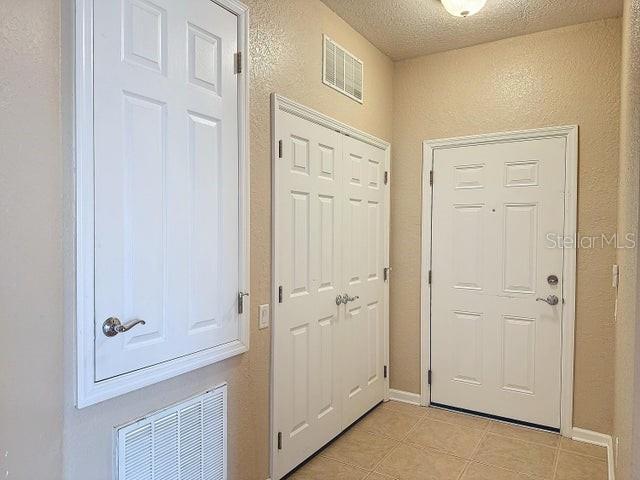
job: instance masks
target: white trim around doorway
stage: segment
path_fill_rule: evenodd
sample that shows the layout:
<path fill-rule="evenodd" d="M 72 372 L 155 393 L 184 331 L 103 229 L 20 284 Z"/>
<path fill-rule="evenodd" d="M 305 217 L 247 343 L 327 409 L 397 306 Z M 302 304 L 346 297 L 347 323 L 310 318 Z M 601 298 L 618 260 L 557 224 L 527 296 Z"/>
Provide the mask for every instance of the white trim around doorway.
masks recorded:
<path fill-rule="evenodd" d="M 466 146 L 508 141 L 520 141 L 529 139 L 559 137 L 566 139 L 564 216 L 564 235 L 573 236 L 577 235 L 577 188 L 578 166 L 578 126 L 570 125 L 519 131 L 478 135 L 436 140 L 427 140 L 423 142 L 422 195 L 422 238 L 421 285 L 421 404 L 426 406 L 430 404 L 430 390 L 427 373 L 430 369 L 430 315 L 431 293 L 428 277 L 431 263 L 432 216 L 432 189 L 430 178 L 435 150 L 457 146 Z M 573 402 L 576 271 L 576 248 L 566 248 L 563 257 L 564 306 L 562 315 L 561 434 L 568 437 L 573 436 Z"/>

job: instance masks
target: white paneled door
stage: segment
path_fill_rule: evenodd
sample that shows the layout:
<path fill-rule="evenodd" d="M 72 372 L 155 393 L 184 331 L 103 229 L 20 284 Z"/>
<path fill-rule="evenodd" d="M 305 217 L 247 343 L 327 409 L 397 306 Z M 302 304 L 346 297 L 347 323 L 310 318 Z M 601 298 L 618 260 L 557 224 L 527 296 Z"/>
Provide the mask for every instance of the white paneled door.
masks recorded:
<path fill-rule="evenodd" d="M 341 276 L 343 289 L 354 300 L 347 302 L 341 327 L 342 376 L 343 424 L 349 425 L 384 397 L 383 361 L 384 355 L 384 302 L 385 282 L 384 278 L 385 258 L 385 151 L 350 137 L 344 136 L 343 140 L 342 203 L 341 207 L 343 214 L 341 234 L 343 271 Z"/>
<path fill-rule="evenodd" d="M 554 238 L 563 234 L 566 138 L 555 137 L 434 149 L 433 170 L 431 333 L 432 403 L 456 407 L 554 428 L 560 427 L 563 284 L 563 249 L 554 247 Z"/>
<path fill-rule="evenodd" d="M 276 282 L 278 294 L 273 327 L 274 476 L 279 479 L 319 449 L 359 417 L 382 400 L 385 394 L 385 301 L 386 287 L 384 272 L 387 255 L 386 222 L 385 150 L 342 134 L 335 130 L 281 110 L 277 115 L 277 137 L 281 140 L 274 166 L 276 179 L 274 195 L 276 221 L 275 242 Z"/>
<path fill-rule="evenodd" d="M 94 2 L 94 80 L 95 154 L 94 158 L 95 218 L 95 380 L 99 381 L 232 342 L 238 338 L 239 242 L 238 82 L 234 70 L 234 55 L 237 50 L 238 17 L 210 0 L 124 0 Z M 103 321 L 114 316 L 124 325 L 144 320 L 129 331 L 113 336 L 103 335 Z"/>

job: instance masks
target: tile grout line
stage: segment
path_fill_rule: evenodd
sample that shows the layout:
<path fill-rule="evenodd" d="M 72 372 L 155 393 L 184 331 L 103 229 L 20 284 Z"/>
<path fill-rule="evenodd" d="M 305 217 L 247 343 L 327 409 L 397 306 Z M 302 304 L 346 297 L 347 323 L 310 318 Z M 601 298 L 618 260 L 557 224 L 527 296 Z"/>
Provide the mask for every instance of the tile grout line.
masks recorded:
<path fill-rule="evenodd" d="M 560 444 L 559 444 L 557 449 L 556 450 L 556 457 L 554 461 L 554 465 L 553 472 L 551 479 L 551 480 L 555 480 L 557 476 L 557 472 L 559 461 L 561 449 L 560 448 Z"/>
<path fill-rule="evenodd" d="M 377 473 L 376 470 L 383 462 L 401 446 L 403 445 L 402 443 L 398 441 L 398 443 L 374 465 L 370 473 L 370 475 L 374 473 Z"/>
<path fill-rule="evenodd" d="M 372 472 L 372 471 L 361 466 L 339 459 L 321 454 L 318 455 L 318 456 L 330 461 L 338 463 L 342 465 L 354 468 L 368 474 Z"/>
<path fill-rule="evenodd" d="M 474 449 L 463 470 L 459 475 L 457 480 L 461 480 L 464 476 L 468 470 L 474 460 L 475 456 L 479 450 L 482 443 L 487 436 L 490 429 L 490 421 L 486 426 L 481 437 L 478 442 Z"/>
<path fill-rule="evenodd" d="M 468 460 L 461 472 L 458 476 L 456 480 L 461 480 L 464 476 L 468 469 L 471 464 L 471 462 L 472 461 Z"/>
<path fill-rule="evenodd" d="M 597 456 L 578 452 L 564 448 L 560 446 L 557 448 L 561 451 L 572 454 L 584 457 L 591 459 L 598 460 L 604 462 L 608 462 L 608 458 L 604 458 Z M 604 449 L 605 449 L 606 452 L 607 447 L 596 445 L 597 446 Z"/>
<path fill-rule="evenodd" d="M 369 476 L 376 472 L 377 474 L 376 469 L 390 456 L 400 447 L 404 445 L 403 442 L 407 439 L 410 434 L 417 426 L 427 415 L 428 411 L 426 410 L 417 420 L 414 424 L 400 440 L 394 439 L 398 443 L 394 447 L 375 464 Z"/>
<path fill-rule="evenodd" d="M 556 450 L 556 454 L 554 457 L 554 471 L 553 475 L 555 476 L 555 470 L 557 459 L 559 455 L 557 452 L 560 452 L 559 443 L 557 447 L 551 447 L 547 445 L 538 444 L 533 442 L 529 442 L 515 438 L 502 436 L 490 431 L 490 424 L 486 430 L 483 437 L 477 447 L 473 454 L 472 459 L 470 463 L 476 463 L 482 465 L 491 467 L 521 475 L 532 478 L 531 474 L 515 470 L 502 466 L 496 465 L 483 461 L 476 459 L 475 457 L 478 452 L 481 443 L 489 434 L 499 436 L 503 438 L 508 438 L 512 440 L 520 441 L 526 444 L 527 443 L 542 446 Z M 552 478 L 548 480 L 553 480 L 553 476 Z"/>
<path fill-rule="evenodd" d="M 371 470 L 364 468 L 361 466 L 352 464 L 343 460 L 336 459 L 321 452 L 319 456 L 332 460 L 347 466 L 353 467 L 368 473 L 363 479 L 364 480 L 372 475 L 377 467 L 400 446 L 402 445 L 401 440 L 376 432 L 372 432 L 363 427 L 359 427 L 361 431 L 365 432 L 369 434 L 383 438 L 392 440 L 396 443 L 387 454 L 384 455 L 381 460 L 376 463 Z M 402 439 L 406 438 L 411 430 L 428 414 L 425 411 L 418 419 L 406 435 Z M 357 424 L 360 420 L 349 428 L 358 428 Z M 369 414 L 374 412 L 369 412 Z"/>

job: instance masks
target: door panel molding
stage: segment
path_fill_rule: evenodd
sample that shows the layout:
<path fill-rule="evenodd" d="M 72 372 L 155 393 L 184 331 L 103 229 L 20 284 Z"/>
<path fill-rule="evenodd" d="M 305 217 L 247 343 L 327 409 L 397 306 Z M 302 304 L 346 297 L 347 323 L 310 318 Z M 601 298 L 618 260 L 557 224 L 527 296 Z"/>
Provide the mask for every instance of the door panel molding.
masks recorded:
<path fill-rule="evenodd" d="M 517 142 L 535 139 L 562 138 L 566 139 L 565 162 L 564 211 L 564 235 L 575 236 L 577 232 L 578 133 L 578 125 L 570 125 L 518 131 L 496 133 L 423 141 L 422 181 L 422 248 L 421 271 L 421 405 L 430 405 L 431 392 L 427 372 L 431 371 L 431 289 L 430 280 L 432 245 L 432 196 L 433 190 L 432 177 L 434 155 L 437 150 L 508 142 Z M 570 248 L 563 250 L 563 283 L 564 307 L 562 313 L 561 399 L 560 411 L 561 419 L 561 434 L 570 437 L 573 431 L 574 338 L 575 334 L 576 254 L 576 249 Z M 504 177 L 512 182 L 508 186 L 513 188 L 538 182 L 537 165 L 510 165 L 509 175 Z M 474 188 L 482 178 L 478 175 L 469 175 L 474 172 L 465 171 L 459 174 L 460 188 Z"/>
<path fill-rule="evenodd" d="M 350 262 L 341 262 L 342 274 L 338 279 L 329 257 L 338 253 L 327 250 L 327 258 L 318 259 L 318 278 L 314 280 L 319 286 L 318 292 L 334 290 L 341 294 L 365 287 L 364 283 L 380 282 L 384 307 L 380 308 L 378 303 L 366 298 L 342 307 L 345 311 L 337 315 L 342 318 L 350 309 L 358 312 L 358 320 L 363 329 L 364 338 L 374 342 L 382 335 L 384 348 L 380 350 L 368 350 L 360 377 L 353 382 L 368 392 L 367 387 L 382 380 L 383 400 L 389 399 L 389 378 L 380 378 L 382 371 L 376 372 L 374 366 L 383 358 L 383 364 L 388 366 L 389 306 L 389 284 L 381 269 L 373 269 L 373 262 L 389 266 L 389 213 L 390 189 L 384 173 L 390 169 L 390 144 L 369 134 L 353 128 L 334 119 L 274 93 L 272 97 L 272 290 L 271 373 L 271 477 L 275 480 L 287 473 L 289 459 L 279 458 L 279 446 L 287 436 L 285 419 L 280 419 L 276 403 L 277 389 L 283 387 L 283 374 L 278 371 L 276 363 L 278 356 L 275 345 L 277 325 L 284 327 L 286 308 L 290 293 L 286 287 L 287 275 L 280 263 L 283 240 L 278 240 L 278 232 L 284 232 L 290 222 L 285 216 L 290 214 L 281 199 L 281 191 L 286 184 L 289 172 L 294 171 L 299 182 L 308 181 L 307 166 L 290 164 L 286 174 L 279 162 L 286 160 L 292 146 L 285 144 L 292 118 L 301 119 L 334 132 L 341 137 L 338 150 L 341 155 L 328 155 L 328 146 L 318 145 L 320 163 L 317 173 L 318 181 L 324 182 L 337 179 L 345 187 L 335 188 L 341 199 L 325 197 L 318 191 L 320 198 L 317 215 L 323 227 L 335 216 L 342 218 L 346 204 L 355 195 L 348 195 L 349 189 L 371 190 L 372 194 L 358 197 L 360 221 L 374 221 L 383 230 L 380 242 L 375 244 L 375 252 L 359 252 L 357 267 L 352 273 L 349 269 Z M 382 151 L 369 159 L 353 157 L 354 162 L 346 161 L 348 149 L 342 141 L 352 139 L 362 142 L 361 149 L 367 150 L 374 146 Z M 310 320 L 318 322 L 325 328 L 332 325 L 324 315 Z M 297 444 L 294 451 L 300 456 L 314 453 Z M 322 418 L 330 402 L 321 395 L 322 412 L 316 418 Z M 338 385 L 341 405 L 347 383 Z M 332 233 L 328 228 L 320 237 L 328 237 Z M 327 379 L 323 377 L 314 379 L 324 385 Z M 338 350 L 342 339 L 332 345 Z M 383 198 L 384 208 L 379 207 Z M 285 284 L 284 293 L 279 289 Z"/>
<path fill-rule="evenodd" d="M 69 310 L 75 323 L 76 406 L 82 408 L 236 355 L 249 349 L 249 326 L 250 310 L 247 305 L 240 316 L 237 339 L 215 348 L 211 348 L 97 382 L 95 377 L 96 363 L 94 352 L 94 222 L 93 155 L 94 151 L 94 0 L 75 0 L 75 13 L 66 26 L 73 32 L 69 36 L 73 52 L 69 63 L 73 84 L 69 89 L 73 102 L 71 129 L 73 137 L 74 156 L 66 174 L 69 190 L 66 201 L 68 229 L 73 235 L 70 249 L 66 254 L 67 271 L 71 272 L 68 287 Z M 247 67 L 237 77 L 237 86 L 239 205 L 238 215 L 239 235 L 239 286 L 242 291 L 249 290 L 249 167 L 248 159 L 249 131 L 249 76 Z M 237 17 L 237 43 L 239 51 L 248 52 L 249 15 L 247 7 L 237 0 L 212 0 L 216 4 Z M 164 74 L 165 65 L 146 60 L 148 70 L 154 74 Z M 136 53 L 128 52 L 130 57 Z"/>

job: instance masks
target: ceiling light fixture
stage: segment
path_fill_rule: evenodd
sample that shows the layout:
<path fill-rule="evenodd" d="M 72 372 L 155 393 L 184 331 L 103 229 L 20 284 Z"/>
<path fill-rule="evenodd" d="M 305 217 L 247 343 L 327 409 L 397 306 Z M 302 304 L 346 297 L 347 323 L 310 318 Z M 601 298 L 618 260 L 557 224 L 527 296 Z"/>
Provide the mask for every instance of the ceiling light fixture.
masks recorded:
<path fill-rule="evenodd" d="M 441 0 L 442 3 L 445 9 L 452 15 L 460 17 L 465 17 L 473 15 L 480 11 L 485 5 L 487 0 Z"/>

